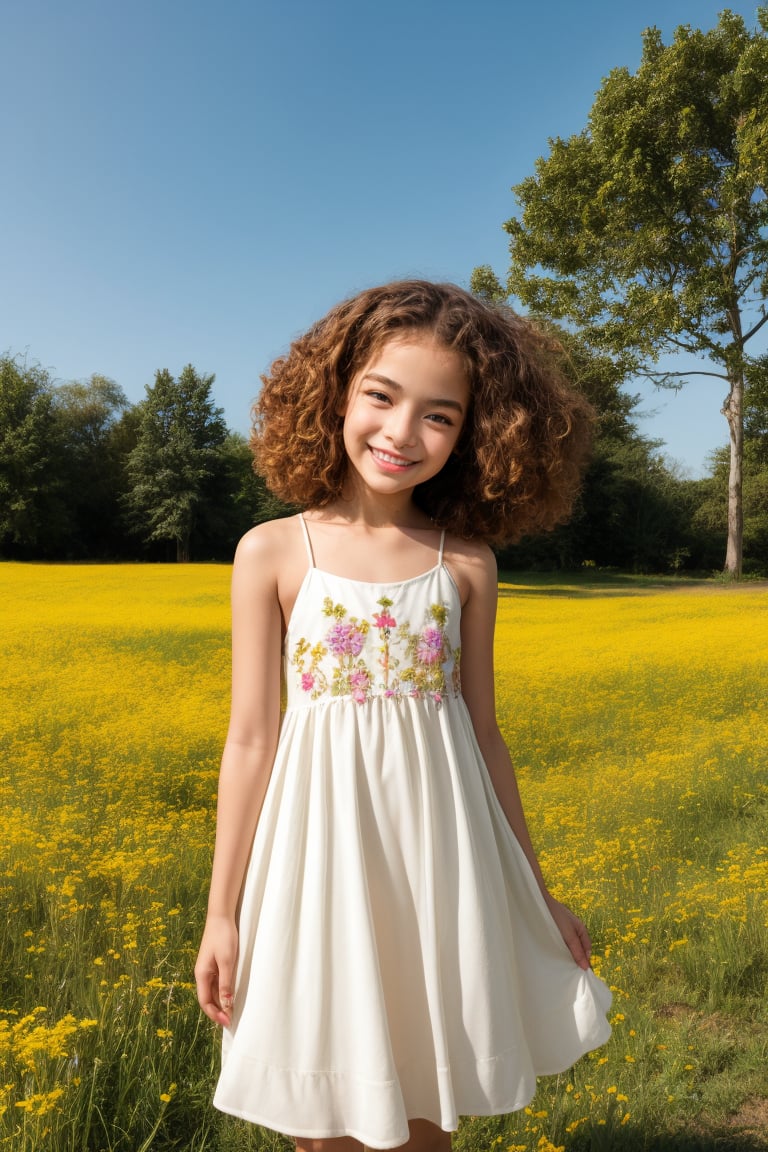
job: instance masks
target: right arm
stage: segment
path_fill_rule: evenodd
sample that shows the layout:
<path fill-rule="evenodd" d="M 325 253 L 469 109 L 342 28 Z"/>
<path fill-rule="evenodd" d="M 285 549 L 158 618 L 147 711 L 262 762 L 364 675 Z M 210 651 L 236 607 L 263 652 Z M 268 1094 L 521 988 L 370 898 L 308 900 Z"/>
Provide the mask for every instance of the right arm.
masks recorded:
<path fill-rule="evenodd" d="M 238 949 L 237 908 L 253 838 L 271 774 L 279 730 L 280 704 L 281 616 L 278 598 L 275 553 L 266 533 L 254 529 L 238 545 L 232 576 L 232 699 L 230 720 L 219 777 L 215 847 L 206 922 L 195 969 L 199 1003 L 206 1014 L 218 1024 L 229 1025 Z"/>

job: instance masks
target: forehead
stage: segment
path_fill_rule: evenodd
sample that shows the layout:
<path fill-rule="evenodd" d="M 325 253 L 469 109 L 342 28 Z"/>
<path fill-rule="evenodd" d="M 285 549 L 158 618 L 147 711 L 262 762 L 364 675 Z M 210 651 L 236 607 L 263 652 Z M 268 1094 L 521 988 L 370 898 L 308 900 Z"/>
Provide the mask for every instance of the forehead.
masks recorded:
<path fill-rule="evenodd" d="M 444 346 L 428 334 L 410 333 L 397 337 L 389 338 L 374 350 L 355 378 L 358 384 L 371 372 L 385 376 L 395 384 L 406 389 L 417 388 L 432 391 L 436 388 L 440 389 L 440 394 L 466 400 L 469 393 L 468 375 L 463 357 L 457 352 Z"/>

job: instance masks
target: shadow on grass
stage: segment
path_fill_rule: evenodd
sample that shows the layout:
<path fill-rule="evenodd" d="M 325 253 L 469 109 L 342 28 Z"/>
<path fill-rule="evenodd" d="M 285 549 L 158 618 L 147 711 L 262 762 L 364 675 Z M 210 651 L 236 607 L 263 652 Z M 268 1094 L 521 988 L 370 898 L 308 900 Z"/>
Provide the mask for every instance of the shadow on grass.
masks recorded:
<path fill-rule="evenodd" d="M 648 1132 L 641 1126 L 628 1125 L 619 1127 L 595 1127 L 586 1125 L 575 1134 L 568 1146 L 568 1152 L 612 1152 L 619 1149 L 623 1152 L 765 1152 L 768 1147 L 768 1132 L 753 1130 L 737 1130 L 719 1126 L 709 1131 Z"/>
<path fill-rule="evenodd" d="M 501 585 L 510 585 L 499 589 L 499 596 L 542 596 L 563 598 L 652 594 L 659 591 L 682 590 L 715 590 L 724 586 L 715 580 L 675 577 L 647 576 L 605 572 L 535 573 L 500 570 L 499 581 Z"/>

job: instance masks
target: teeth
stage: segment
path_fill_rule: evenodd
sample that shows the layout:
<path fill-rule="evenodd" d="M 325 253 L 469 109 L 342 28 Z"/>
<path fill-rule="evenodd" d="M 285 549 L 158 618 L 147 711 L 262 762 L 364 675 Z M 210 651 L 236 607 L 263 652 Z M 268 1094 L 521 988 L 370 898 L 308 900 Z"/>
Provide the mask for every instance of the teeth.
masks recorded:
<path fill-rule="evenodd" d="M 398 465 L 408 465 L 414 462 L 398 456 L 394 456 L 380 450 L 372 449 L 373 452 L 376 457 L 385 462 L 389 462 Z"/>

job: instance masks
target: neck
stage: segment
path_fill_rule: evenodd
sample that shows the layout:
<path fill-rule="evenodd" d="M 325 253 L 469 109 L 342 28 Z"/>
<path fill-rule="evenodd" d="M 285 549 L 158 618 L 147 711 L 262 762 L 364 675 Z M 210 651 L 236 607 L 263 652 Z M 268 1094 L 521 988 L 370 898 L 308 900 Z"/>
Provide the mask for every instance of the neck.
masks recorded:
<path fill-rule="evenodd" d="M 344 521 L 345 523 L 365 525 L 373 528 L 395 527 L 413 529 L 432 527 L 432 523 L 429 517 L 414 504 L 411 491 L 394 494 L 390 497 L 373 494 L 366 490 L 360 491 L 356 485 L 347 483 L 341 498 L 317 511 L 323 519 Z"/>

